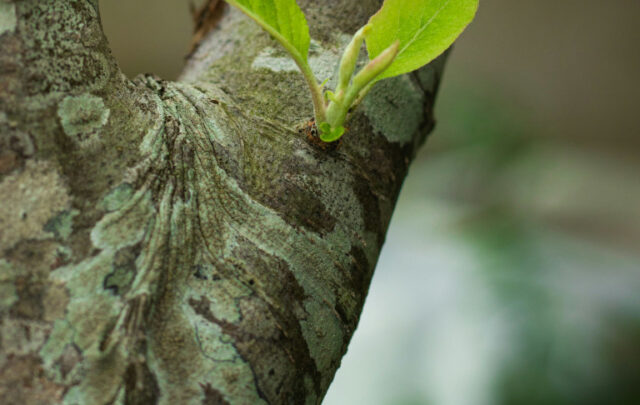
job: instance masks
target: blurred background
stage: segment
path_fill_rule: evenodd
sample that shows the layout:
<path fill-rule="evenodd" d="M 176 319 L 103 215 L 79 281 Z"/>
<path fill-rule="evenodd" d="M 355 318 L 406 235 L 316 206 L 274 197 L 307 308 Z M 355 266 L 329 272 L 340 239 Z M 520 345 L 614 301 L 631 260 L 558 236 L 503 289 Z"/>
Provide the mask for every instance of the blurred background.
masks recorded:
<path fill-rule="evenodd" d="M 535 1 L 483 0 L 476 20 L 458 42 L 449 60 L 436 108 L 438 125 L 412 167 L 401 194 L 359 326 L 324 403 L 328 405 L 357 404 L 391 405 L 596 404 L 640 404 L 640 112 L 640 0 L 539 0 Z M 191 21 L 186 0 L 102 0 L 101 9 L 105 30 L 123 70 L 130 76 L 149 71 L 171 80 L 179 74 L 191 37 Z"/>

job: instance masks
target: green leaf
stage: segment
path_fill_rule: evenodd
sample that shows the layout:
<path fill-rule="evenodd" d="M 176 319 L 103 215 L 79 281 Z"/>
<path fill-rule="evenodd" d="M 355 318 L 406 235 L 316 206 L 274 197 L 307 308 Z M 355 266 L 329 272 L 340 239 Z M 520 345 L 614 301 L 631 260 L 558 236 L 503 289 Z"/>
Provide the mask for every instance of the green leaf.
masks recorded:
<path fill-rule="evenodd" d="M 279 42 L 284 46 L 286 50 L 290 53 L 299 65 L 307 63 L 307 58 L 310 41 L 309 31 L 306 19 L 295 0 L 225 0 L 230 4 L 236 7 L 246 14 L 260 25 Z"/>
<path fill-rule="evenodd" d="M 318 129 L 320 130 L 320 139 L 325 142 L 332 142 L 337 140 L 344 134 L 345 130 L 344 126 L 339 126 L 333 129 L 330 124 L 326 122 L 323 122 L 318 125 Z"/>
<path fill-rule="evenodd" d="M 447 49 L 474 18 L 478 5 L 478 0 L 385 0 L 382 7 L 369 21 L 371 29 L 366 38 L 366 46 L 371 59 L 375 58 L 392 44 L 395 40 L 400 40 L 400 48 L 397 56 L 392 64 L 376 79 L 378 80 L 403 74 L 417 69 L 429 63 Z"/>

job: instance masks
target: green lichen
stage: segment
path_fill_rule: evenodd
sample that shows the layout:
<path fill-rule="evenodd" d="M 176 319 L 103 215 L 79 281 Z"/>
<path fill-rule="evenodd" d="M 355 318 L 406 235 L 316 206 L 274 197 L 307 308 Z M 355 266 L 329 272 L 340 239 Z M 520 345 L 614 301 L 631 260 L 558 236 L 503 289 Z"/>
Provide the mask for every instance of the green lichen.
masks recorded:
<path fill-rule="evenodd" d="M 17 21 L 16 16 L 15 8 L 15 4 L 12 3 L 0 2 L 0 36 L 7 32 L 13 32 L 16 26 Z"/>
<path fill-rule="evenodd" d="M 308 300 L 305 304 L 305 308 L 309 316 L 306 320 L 302 321 L 303 332 L 308 343 L 310 351 L 319 370 L 329 370 L 341 358 L 343 349 L 344 338 L 342 330 L 342 325 L 339 318 L 334 312 L 333 308 L 322 302 Z"/>
<path fill-rule="evenodd" d="M 73 230 L 73 218 L 79 214 L 79 210 L 66 210 L 61 213 L 50 220 L 44 225 L 44 231 L 53 233 L 55 237 L 64 241 L 68 239 L 71 234 Z"/>
<path fill-rule="evenodd" d="M 151 193 L 142 191 L 135 196 L 131 198 L 118 210 L 104 216 L 100 222 L 95 226 L 91 234 L 93 245 L 99 248 L 115 251 L 126 246 L 131 246 L 141 241 L 147 231 L 146 226 L 152 218 L 154 211 L 151 202 Z"/>
<path fill-rule="evenodd" d="M 75 367 L 75 364 L 71 367 L 63 372 L 58 364 L 68 347 L 74 345 L 73 338 L 75 332 L 67 320 L 57 320 L 54 324 L 46 343 L 40 350 L 38 354 L 42 360 L 45 370 L 47 370 L 48 377 L 57 383 L 67 383 L 74 380 L 80 372 L 79 367 Z"/>
<path fill-rule="evenodd" d="M 96 11 L 93 5 L 85 1 L 74 0 L 59 2 L 15 2 L 17 22 L 16 31 L 20 32 L 22 60 L 26 62 L 21 68 L 21 77 L 32 78 L 24 81 L 22 89 L 24 96 L 19 98 L 22 108 L 34 111 L 38 111 L 60 101 L 65 95 L 78 95 L 84 92 L 97 91 L 104 88 L 116 67 L 114 62 L 107 54 L 107 45 L 101 30 Z"/>
<path fill-rule="evenodd" d="M 0 281 L 0 311 L 5 311 L 9 309 L 18 299 L 13 281 Z"/>
<path fill-rule="evenodd" d="M 251 290 L 246 286 L 227 279 L 223 279 L 215 273 L 215 268 L 210 264 L 198 264 L 194 266 L 194 277 L 189 284 L 191 288 L 186 300 L 193 299 L 198 299 L 203 296 L 211 297 L 208 306 L 211 312 L 215 314 L 221 320 L 232 323 L 240 320 L 241 314 L 236 304 L 236 299 L 249 296 L 251 295 Z"/>
<path fill-rule="evenodd" d="M 375 132 L 381 134 L 390 142 L 403 144 L 410 143 L 423 121 L 423 111 L 424 95 L 416 85 L 406 75 L 380 81 L 376 83 L 368 95 L 363 101 L 363 109 Z"/>
<path fill-rule="evenodd" d="M 18 298 L 14 284 L 15 271 L 10 264 L 5 259 L 0 259 L 0 313 L 9 309 L 18 299 Z"/>
<path fill-rule="evenodd" d="M 92 350 L 97 353 L 101 338 L 107 326 L 118 314 L 123 304 L 108 291 L 103 289 L 103 281 L 111 269 L 113 253 L 106 251 L 95 257 L 86 260 L 75 265 L 66 266 L 56 270 L 51 276 L 52 280 L 64 284 L 69 292 L 70 301 L 66 311 L 66 319 L 75 333 L 73 343 L 83 350 Z M 86 305 L 87 301 L 94 302 L 91 306 Z"/>
<path fill-rule="evenodd" d="M 128 291 L 128 287 L 132 284 L 135 276 L 135 269 L 130 267 L 118 267 L 113 270 L 113 272 L 106 276 L 103 283 L 104 288 L 113 290 L 117 294 L 125 293 Z"/>
<path fill-rule="evenodd" d="M 124 183 L 119 185 L 108 193 L 103 199 L 99 206 L 109 212 L 118 210 L 128 201 L 130 200 L 134 192 L 133 188 L 129 183 Z"/>
<path fill-rule="evenodd" d="M 57 113 L 60 119 L 61 124 L 66 134 L 81 146 L 85 147 L 94 143 L 99 140 L 101 129 L 108 121 L 110 110 L 106 108 L 102 98 L 89 94 L 83 94 L 79 96 L 70 96 L 65 98 L 60 104 Z"/>
<path fill-rule="evenodd" d="M 334 79 L 335 73 L 340 56 L 338 52 L 332 49 L 324 49 L 321 44 L 313 40 L 310 45 L 309 54 L 309 63 L 316 78 L 320 83 L 327 79 Z M 267 69 L 274 72 L 299 72 L 299 69 L 292 58 L 282 50 L 278 48 L 267 47 L 263 49 L 253 61 L 251 66 L 255 69 Z M 332 82 L 327 83 L 331 86 Z"/>
<path fill-rule="evenodd" d="M 0 191 L 3 201 L 0 205 L 0 245 L 5 249 L 11 248 L 18 242 L 24 239 L 41 239 L 46 237 L 45 224 L 60 212 L 69 208 L 70 200 L 67 187 L 55 166 L 51 162 L 29 160 L 22 171 L 6 177 L 0 183 Z"/>

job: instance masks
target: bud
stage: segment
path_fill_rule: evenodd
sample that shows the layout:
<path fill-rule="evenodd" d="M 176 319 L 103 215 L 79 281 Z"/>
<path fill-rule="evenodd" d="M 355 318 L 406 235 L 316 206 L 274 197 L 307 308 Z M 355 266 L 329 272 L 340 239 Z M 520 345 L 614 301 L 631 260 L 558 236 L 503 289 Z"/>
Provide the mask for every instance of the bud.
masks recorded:
<path fill-rule="evenodd" d="M 397 40 L 375 58 L 368 63 L 354 78 L 353 87 L 357 89 L 362 89 L 371 82 L 379 75 L 391 65 L 397 55 L 399 50 L 400 42 Z"/>
<path fill-rule="evenodd" d="M 358 30 L 345 50 L 340 63 L 339 74 L 339 82 L 336 91 L 338 93 L 345 90 L 349 84 L 355 68 L 360 50 L 366 36 L 371 29 L 371 25 L 367 24 Z"/>

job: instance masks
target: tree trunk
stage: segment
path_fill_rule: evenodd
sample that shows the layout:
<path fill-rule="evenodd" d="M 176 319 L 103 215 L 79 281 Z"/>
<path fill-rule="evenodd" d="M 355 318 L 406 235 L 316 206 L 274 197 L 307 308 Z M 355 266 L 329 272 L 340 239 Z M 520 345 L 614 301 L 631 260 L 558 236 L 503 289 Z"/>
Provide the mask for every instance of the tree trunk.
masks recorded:
<path fill-rule="evenodd" d="M 400 187 L 414 153 L 432 127 L 432 108 L 444 57 L 416 73 L 378 83 L 348 123 L 348 132 L 338 147 L 320 148 L 299 130 L 312 118 L 312 105 L 302 77 L 280 47 L 254 23 L 236 12 L 227 10 L 219 26 L 206 36 L 192 55 L 179 83 L 145 75 L 129 81 L 119 70 L 101 30 L 97 0 L 0 0 L 0 404 L 192 404 L 287 404 L 320 403 L 353 334 Z M 299 1 L 311 25 L 311 63 L 320 80 L 331 76 L 340 53 L 352 33 L 381 5 L 377 0 Z"/>

